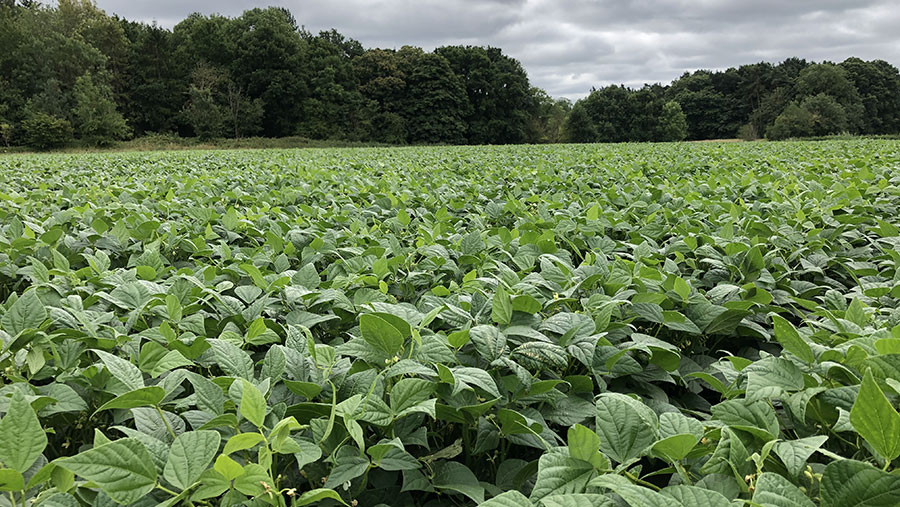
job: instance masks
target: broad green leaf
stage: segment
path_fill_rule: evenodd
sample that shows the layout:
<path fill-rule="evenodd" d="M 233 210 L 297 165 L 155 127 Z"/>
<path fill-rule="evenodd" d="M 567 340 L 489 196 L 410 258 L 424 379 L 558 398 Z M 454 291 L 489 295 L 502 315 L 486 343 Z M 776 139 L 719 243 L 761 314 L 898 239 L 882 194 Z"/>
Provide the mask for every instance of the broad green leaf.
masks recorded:
<path fill-rule="evenodd" d="M 239 433 L 239 434 L 232 436 L 226 443 L 222 452 L 225 456 L 243 450 L 250 449 L 260 443 L 265 441 L 265 437 L 259 433 Z"/>
<path fill-rule="evenodd" d="M 799 488 L 783 477 L 774 473 L 762 473 L 757 480 L 756 487 L 753 494 L 753 502 L 764 507 L 815 507 L 814 502 L 807 497 Z"/>
<path fill-rule="evenodd" d="M 695 447 L 699 440 L 694 434 L 679 434 L 670 436 L 660 440 L 653 444 L 652 449 L 655 453 L 662 455 L 670 461 L 676 462 L 682 459 Z"/>
<path fill-rule="evenodd" d="M 453 461 L 442 461 L 435 464 L 434 468 L 435 470 L 432 482 L 434 487 L 439 490 L 460 493 L 466 496 L 475 502 L 479 504 L 484 501 L 484 489 L 480 484 L 474 473 L 467 467 L 461 463 Z"/>
<path fill-rule="evenodd" d="M 242 387 L 241 394 L 240 415 L 256 426 L 261 427 L 263 426 L 266 413 L 266 399 L 256 386 L 247 380 L 241 379 L 241 385 Z"/>
<path fill-rule="evenodd" d="M 507 338 L 496 326 L 480 325 L 472 328 L 468 331 L 468 336 L 474 346 L 480 357 L 486 361 L 491 362 L 501 357 L 507 349 Z"/>
<path fill-rule="evenodd" d="M 491 316 L 492 321 L 501 325 L 507 325 L 510 323 L 512 315 L 512 303 L 509 295 L 502 285 L 499 285 L 492 299 Z"/>
<path fill-rule="evenodd" d="M 397 382 L 392 388 L 390 392 L 390 406 L 396 417 L 398 417 L 402 414 L 406 414 L 428 401 L 432 394 L 435 385 L 430 381 L 422 379 L 408 378 L 404 378 Z M 432 405 L 432 415 L 433 413 L 433 403 Z"/>
<path fill-rule="evenodd" d="M 875 381 L 871 370 L 867 369 L 862 381 L 859 392 L 850 412 L 850 421 L 856 431 L 874 448 L 876 452 L 889 461 L 900 456 L 900 416 L 888 400 Z"/>
<path fill-rule="evenodd" d="M 98 355 L 110 373 L 113 376 L 132 391 L 145 387 L 143 376 L 139 368 L 129 361 L 105 351 L 93 349 L 92 351 Z"/>
<path fill-rule="evenodd" d="M 47 311 L 43 303 L 36 294 L 35 289 L 25 291 L 6 312 L 0 320 L 0 327 L 12 337 L 16 337 L 25 330 L 38 328 L 44 321 L 48 315 Z"/>
<path fill-rule="evenodd" d="M 548 496 L 555 495 L 563 495 L 583 493 L 587 484 L 597 473 L 594 468 L 589 462 L 571 457 L 566 449 L 555 449 L 544 454 L 540 457 L 537 478 L 530 497 L 534 501 L 538 501 Z"/>
<path fill-rule="evenodd" d="M 292 505 L 298 507 L 314 504 L 326 499 L 334 500 L 344 505 L 348 505 L 343 500 L 338 493 L 331 489 L 321 488 L 317 488 L 305 492 L 295 499 Z"/>
<path fill-rule="evenodd" d="M 714 418 L 736 429 L 749 432 L 765 441 L 773 440 L 781 433 L 777 417 L 773 408 L 767 401 L 728 400 L 712 407 L 711 411 Z"/>
<path fill-rule="evenodd" d="M 567 439 L 569 454 L 572 458 L 580 459 L 591 463 L 597 470 L 604 470 L 608 469 L 610 465 L 608 459 L 599 452 L 601 440 L 599 436 L 593 431 L 579 424 L 577 424 L 569 428 L 567 435 Z"/>
<path fill-rule="evenodd" d="M 808 343 L 806 343 L 791 323 L 779 315 L 772 315 L 774 325 L 775 337 L 784 349 L 806 362 L 811 364 L 815 361 L 815 357 Z"/>
<path fill-rule="evenodd" d="M 694 506 L 701 507 L 731 507 L 731 502 L 723 495 L 719 492 L 697 486 L 679 485 L 663 488 L 660 493 L 673 499 L 678 502 L 681 506 L 688 507 Z"/>
<path fill-rule="evenodd" d="M 338 450 L 335 457 L 335 464 L 328 476 L 326 481 L 324 487 L 333 489 L 364 474 L 368 468 L 370 464 L 368 459 L 360 455 L 360 451 L 351 445 L 345 445 Z"/>
<path fill-rule="evenodd" d="M 0 421 L 0 461 L 4 466 L 21 473 L 25 473 L 42 454 L 48 442 L 47 437 L 35 412 L 31 405 L 19 390 L 15 390 L 8 407 L 7 412 Z"/>
<path fill-rule="evenodd" d="M 893 507 L 900 503 L 900 476 L 888 473 L 878 469 L 869 464 L 853 460 L 846 459 L 832 462 L 825 469 L 821 482 L 821 507 Z"/>
<path fill-rule="evenodd" d="M 386 355 L 391 356 L 398 354 L 403 345 L 404 339 L 402 334 L 399 330 L 384 319 L 372 314 L 364 314 L 360 316 L 359 322 L 360 332 L 363 339 L 368 343 Z"/>
<path fill-rule="evenodd" d="M 792 476 L 797 477 L 803 470 L 809 457 L 828 440 L 828 436 L 822 435 L 793 440 L 777 442 L 773 447 L 773 451 L 781 459 Z"/>
<path fill-rule="evenodd" d="M 204 430 L 184 432 L 176 437 L 169 450 L 168 459 L 164 471 L 164 476 L 167 481 L 178 488 L 184 490 L 190 488 L 199 478 L 202 473 L 208 468 L 218 451 L 221 438 L 219 432 Z"/>
<path fill-rule="evenodd" d="M 507 491 L 481 503 L 478 507 L 533 507 L 533 505 L 528 498 L 518 491 L 513 490 L 511 491 Z"/>
<path fill-rule="evenodd" d="M 156 386 L 150 386 L 137 389 L 123 394 L 105 403 L 95 411 L 95 414 L 105 410 L 118 409 L 127 409 L 139 407 L 153 406 L 158 404 L 165 398 L 166 393 L 163 388 Z"/>
<path fill-rule="evenodd" d="M 25 482 L 22 473 L 12 469 L 8 469 L 0 468 L 0 492 L 17 492 L 25 489 Z"/>
<path fill-rule="evenodd" d="M 156 483 L 157 473 L 150 455 L 142 443 L 132 438 L 124 438 L 88 450 L 74 456 L 60 459 L 56 461 L 58 465 L 68 469 L 77 475 L 95 483 L 116 502 L 127 504 L 135 502 L 153 490 Z"/>
<path fill-rule="evenodd" d="M 598 434 L 601 438 L 600 449 L 603 453 L 618 463 L 629 463 L 643 456 L 656 439 L 655 415 L 649 415 L 637 405 L 641 403 L 627 396 L 617 393 L 603 393 L 597 399 L 596 425 Z"/>

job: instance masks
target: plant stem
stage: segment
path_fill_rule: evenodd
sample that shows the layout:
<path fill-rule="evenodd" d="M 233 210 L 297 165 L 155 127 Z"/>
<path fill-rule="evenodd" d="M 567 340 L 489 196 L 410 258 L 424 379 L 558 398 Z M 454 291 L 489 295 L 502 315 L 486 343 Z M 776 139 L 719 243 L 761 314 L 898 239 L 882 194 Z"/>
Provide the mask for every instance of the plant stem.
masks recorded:
<path fill-rule="evenodd" d="M 173 496 L 177 496 L 180 494 L 173 491 L 172 491 L 158 483 L 157 482 L 156 487 L 159 489 Z"/>
<path fill-rule="evenodd" d="M 636 483 L 650 488 L 656 491 L 660 491 L 662 489 L 656 485 L 638 478 L 625 470 L 624 475 L 631 480 Z"/>
<path fill-rule="evenodd" d="M 161 408 L 157 405 L 154 405 L 168 431 L 174 440 L 177 436 L 175 433 Z"/>

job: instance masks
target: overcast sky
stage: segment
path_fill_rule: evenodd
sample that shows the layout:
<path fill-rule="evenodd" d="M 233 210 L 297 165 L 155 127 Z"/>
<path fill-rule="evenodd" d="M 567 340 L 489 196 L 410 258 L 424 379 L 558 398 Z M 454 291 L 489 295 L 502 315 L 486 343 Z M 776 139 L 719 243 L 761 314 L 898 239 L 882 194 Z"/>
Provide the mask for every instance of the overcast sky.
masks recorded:
<path fill-rule="evenodd" d="M 98 7 L 129 19 L 156 23 L 169 28 L 192 12 L 233 16 L 255 6 L 279 5 L 290 9 L 299 23 L 312 32 L 333 27 L 346 36 L 359 40 L 365 47 L 398 48 L 406 43 L 430 49 L 447 44 L 495 45 L 523 63 L 533 84 L 553 95 L 577 99 L 587 94 L 591 87 L 620 82 L 632 86 L 658 82 L 668 83 L 689 69 L 720 69 L 763 60 L 777 62 L 794 55 L 812 60 L 841 61 L 849 56 L 884 60 L 900 66 L 900 2 L 896 0 L 422 0 L 277 0 L 259 1 L 215 0 L 97 0 Z"/>

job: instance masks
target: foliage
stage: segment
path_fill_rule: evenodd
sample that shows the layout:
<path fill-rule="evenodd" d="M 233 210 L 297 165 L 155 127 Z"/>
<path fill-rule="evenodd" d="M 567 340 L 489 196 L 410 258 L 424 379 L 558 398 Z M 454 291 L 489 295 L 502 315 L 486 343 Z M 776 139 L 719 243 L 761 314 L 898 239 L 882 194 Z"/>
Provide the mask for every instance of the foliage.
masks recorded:
<path fill-rule="evenodd" d="M 71 124 L 67 120 L 60 118 L 41 112 L 30 114 L 21 124 L 22 134 L 22 139 L 25 145 L 41 150 L 63 146 L 72 141 L 73 131 Z"/>
<path fill-rule="evenodd" d="M 651 505 L 895 505 L 900 499 L 897 474 L 900 382 L 897 186 L 898 143 L 892 141 L 384 149 L 11 156 L 0 159 L 0 483 L 5 502 L 17 505 L 353 505 Z"/>
<path fill-rule="evenodd" d="M 74 87 L 75 107 L 74 111 L 75 127 L 79 137 L 90 144 L 98 146 L 111 143 L 113 141 L 123 139 L 129 135 L 129 129 L 123 117 L 116 109 L 111 90 L 103 84 L 96 84 L 89 73 L 77 79 Z"/>
<path fill-rule="evenodd" d="M 658 128 L 660 132 L 658 136 L 660 140 L 667 141 L 681 141 L 685 139 L 687 135 L 687 124 L 685 116 L 679 104 L 673 101 L 670 101 L 663 105 L 662 113 L 659 119 L 659 124 Z"/>

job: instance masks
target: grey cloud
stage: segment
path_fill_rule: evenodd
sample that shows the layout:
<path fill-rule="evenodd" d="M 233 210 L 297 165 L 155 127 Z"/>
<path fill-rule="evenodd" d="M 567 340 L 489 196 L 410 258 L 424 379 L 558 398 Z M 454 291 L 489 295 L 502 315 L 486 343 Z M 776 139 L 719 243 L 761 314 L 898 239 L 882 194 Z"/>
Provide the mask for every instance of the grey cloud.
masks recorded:
<path fill-rule="evenodd" d="M 534 84 L 554 95 L 576 98 L 586 95 L 592 86 L 622 83 L 633 86 L 657 82 L 667 83 L 687 71 L 699 69 L 722 69 L 763 60 L 776 62 L 794 56 L 815 60 L 841 61 L 850 56 L 882 59 L 900 65 L 900 12 L 894 0 L 785 0 L 481 0 L 273 0 L 258 2 L 224 0 L 172 1 L 97 0 L 99 7 L 125 17 L 171 27 L 191 12 L 216 13 L 232 16 L 254 6 L 277 5 L 291 9 L 300 24 L 312 31 L 334 28 L 370 47 L 398 48 L 408 43 L 429 49 L 446 44 L 495 45 L 522 62 Z"/>

